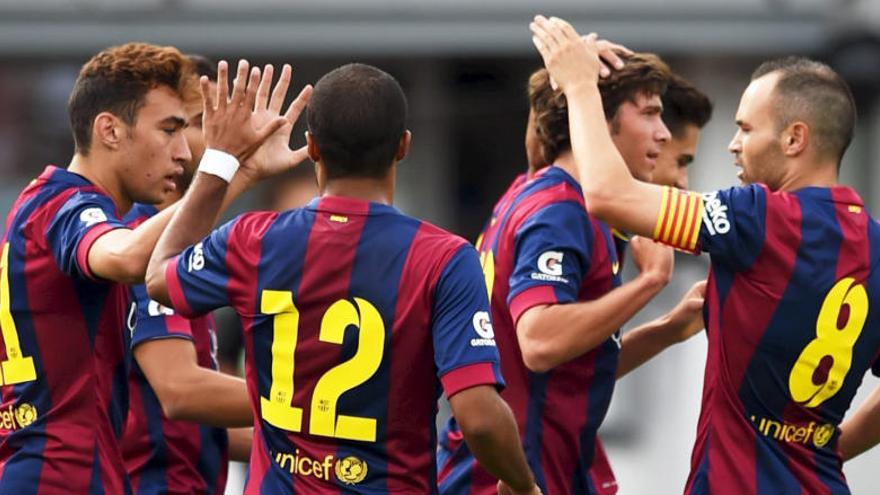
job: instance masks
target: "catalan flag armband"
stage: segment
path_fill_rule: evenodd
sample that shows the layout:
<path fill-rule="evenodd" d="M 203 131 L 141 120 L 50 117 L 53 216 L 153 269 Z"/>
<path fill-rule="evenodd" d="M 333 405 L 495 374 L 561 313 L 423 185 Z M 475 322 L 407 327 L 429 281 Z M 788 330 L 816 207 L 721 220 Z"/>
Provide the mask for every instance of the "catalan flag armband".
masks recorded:
<path fill-rule="evenodd" d="M 694 192 L 680 190 L 664 185 L 658 218 L 653 233 L 653 239 L 681 250 L 689 252 L 695 252 L 703 215 L 704 203 L 701 195 Z"/>

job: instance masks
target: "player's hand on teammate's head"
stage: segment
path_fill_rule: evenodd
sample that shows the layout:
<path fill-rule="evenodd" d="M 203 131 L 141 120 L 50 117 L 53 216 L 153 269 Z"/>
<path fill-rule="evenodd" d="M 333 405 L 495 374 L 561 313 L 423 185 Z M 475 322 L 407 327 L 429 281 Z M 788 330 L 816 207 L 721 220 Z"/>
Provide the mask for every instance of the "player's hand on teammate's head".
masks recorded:
<path fill-rule="evenodd" d="M 291 65 L 285 64 L 274 88 L 271 87 L 274 70 L 273 65 L 266 65 L 263 71 L 263 77 L 257 90 L 252 120 L 256 126 L 266 125 L 281 116 L 283 120 L 282 125 L 256 150 L 252 156 L 242 163 L 238 173 L 249 175 L 248 180 L 254 181 L 284 172 L 296 166 L 308 158 L 306 145 L 295 149 L 290 148 L 291 133 L 296 122 L 306 107 L 312 91 L 312 85 L 306 85 L 288 107 L 282 116 L 281 112 L 291 80 L 292 70 Z"/>
<path fill-rule="evenodd" d="M 230 95 L 228 86 L 228 65 L 226 61 L 219 61 L 216 89 L 216 94 L 212 94 L 207 77 L 203 76 L 200 80 L 203 102 L 203 130 L 207 147 L 227 152 L 242 161 L 250 157 L 266 139 L 287 121 L 283 117 L 279 116 L 261 124 L 255 119 L 253 110 L 257 96 L 257 89 L 263 79 L 263 75 L 258 67 L 249 70 L 249 62 L 240 59 Z"/>
<path fill-rule="evenodd" d="M 533 485 L 529 491 L 516 491 L 510 488 L 507 484 L 502 481 L 499 481 L 497 487 L 498 495 L 543 495 L 540 489 L 537 485 Z"/>
<path fill-rule="evenodd" d="M 598 54 L 602 63 L 600 70 L 600 77 L 605 78 L 610 76 L 612 70 L 618 70 L 623 68 L 624 62 L 620 56 L 620 52 L 627 55 L 633 55 L 632 51 L 623 45 L 617 44 L 605 39 L 599 39 L 595 41 Z M 588 36 L 583 36 L 584 41 L 589 43 Z"/>
<path fill-rule="evenodd" d="M 692 285 L 679 302 L 667 315 L 671 327 L 675 329 L 674 337 L 676 342 L 680 342 L 685 341 L 705 328 L 702 311 L 704 302 L 707 280 L 702 280 Z"/>
<path fill-rule="evenodd" d="M 649 276 L 655 281 L 664 285 L 668 283 L 671 278 L 674 265 L 674 254 L 673 249 L 647 238 L 637 236 L 633 236 L 630 241 L 629 246 L 632 253 L 633 261 L 640 272 L 641 276 Z"/>
<path fill-rule="evenodd" d="M 555 17 L 548 18 L 538 15 L 530 25 L 530 29 L 533 33 L 532 40 L 541 55 L 553 81 L 559 87 L 564 91 L 568 91 L 581 84 L 595 85 L 604 66 L 599 57 L 596 33 L 591 33 L 584 37 L 580 36 L 568 22 Z"/>

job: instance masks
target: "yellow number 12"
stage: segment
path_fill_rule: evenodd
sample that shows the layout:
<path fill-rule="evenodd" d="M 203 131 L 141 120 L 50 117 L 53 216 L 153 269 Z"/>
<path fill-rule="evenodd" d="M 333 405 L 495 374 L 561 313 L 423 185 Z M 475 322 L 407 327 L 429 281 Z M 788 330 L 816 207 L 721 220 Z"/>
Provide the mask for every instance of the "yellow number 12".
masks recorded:
<path fill-rule="evenodd" d="M 9 242 L 3 244 L 0 262 L 0 305 L 0 327 L 6 351 L 7 359 L 1 362 L 2 372 L 2 380 L 0 384 L 8 385 L 22 383 L 36 380 L 36 370 L 32 357 L 22 356 L 17 328 L 11 314 L 8 269 Z"/>
<path fill-rule="evenodd" d="M 380 313 L 369 301 L 354 297 L 357 308 L 351 301 L 344 299 L 336 301 L 325 313 L 322 320 L 319 339 L 326 343 L 342 344 L 345 330 L 352 325 L 359 329 L 357 351 L 353 357 L 325 372 L 318 381 L 312 395 L 309 434 L 345 439 L 374 442 L 376 438 L 376 419 L 337 414 L 338 399 L 342 394 L 366 382 L 378 370 L 384 353 L 385 337 L 385 327 Z M 302 409 L 291 405 L 294 392 L 294 366 L 299 324 L 299 313 L 293 301 L 292 293 L 288 291 L 263 290 L 261 294 L 261 313 L 273 316 L 272 364 L 272 379 L 269 396 L 260 398 L 263 419 L 276 427 L 295 432 L 302 431 Z"/>

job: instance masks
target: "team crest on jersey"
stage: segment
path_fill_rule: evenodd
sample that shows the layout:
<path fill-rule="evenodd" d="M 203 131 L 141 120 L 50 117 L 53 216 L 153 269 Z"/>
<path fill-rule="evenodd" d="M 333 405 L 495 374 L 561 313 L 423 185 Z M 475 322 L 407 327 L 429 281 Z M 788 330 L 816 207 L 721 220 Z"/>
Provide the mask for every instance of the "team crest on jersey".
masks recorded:
<path fill-rule="evenodd" d="M 368 472 L 368 466 L 366 461 L 353 456 L 348 456 L 336 461 L 335 468 L 335 472 L 338 480 L 347 485 L 353 485 L 362 482 L 365 478 Z"/>
<path fill-rule="evenodd" d="M 80 221 L 84 222 L 86 227 L 89 227 L 96 224 L 107 221 L 107 217 L 105 213 L 100 208 L 94 207 L 83 210 L 80 214 Z"/>
<path fill-rule="evenodd" d="M 718 197 L 717 192 L 703 193 L 704 206 L 703 217 L 703 223 L 706 227 L 710 235 L 725 234 L 730 231 L 730 224 L 727 214 L 728 206 L 722 203 Z"/>
<path fill-rule="evenodd" d="M 494 331 L 488 311 L 478 311 L 473 315 L 472 322 L 473 328 L 480 338 L 471 339 L 470 343 L 472 347 L 485 346 L 495 346 Z"/>
<path fill-rule="evenodd" d="M 538 257 L 537 264 L 538 272 L 531 273 L 531 278 L 535 280 L 568 283 L 568 280 L 562 277 L 563 271 L 562 260 L 563 262 L 564 253 L 557 251 L 546 251 Z"/>
<path fill-rule="evenodd" d="M 33 423 L 37 420 L 38 414 L 37 409 L 32 405 L 28 403 L 21 403 L 15 410 L 15 417 L 19 427 L 23 428 Z"/>

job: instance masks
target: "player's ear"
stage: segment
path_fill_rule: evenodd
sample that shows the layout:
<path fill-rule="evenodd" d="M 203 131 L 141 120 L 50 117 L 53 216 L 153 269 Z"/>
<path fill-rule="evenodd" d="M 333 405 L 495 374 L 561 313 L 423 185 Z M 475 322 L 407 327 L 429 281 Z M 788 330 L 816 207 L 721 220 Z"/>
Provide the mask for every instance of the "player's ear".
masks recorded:
<path fill-rule="evenodd" d="M 408 153 L 410 149 L 412 136 L 412 132 L 407 129 L 401 137 L 396 155 L 395 156 L 395 161 L 401 161 Z"/>
<path fill-rule="evenodd" d="M 305 135 L 308 155 L 310 160 L 317 164 L 321 159 L 319 150 L 316 142 L 310 132 L 306 130 Z"/>
<path fill-rule="evenodd" d="M 795 121 L 786 128 L 783 132 L 783 140 L 782 147 L 783 151 L 786 156 L 793 157 L 798 155 L 805 151 L 809 144 L 810 138 L 810 134 L 809 127 L 803 122 L 799 121 Z"/>
<path fill-rule="evenodd" d="M 92 142 L 97 143 L 114 150 L 118 148 L 123 138 L 128 132 L 127 126 L 117 117 L 109 112 L 101 112 L 95 118 L 92 130 L 93 137 Z"/>

